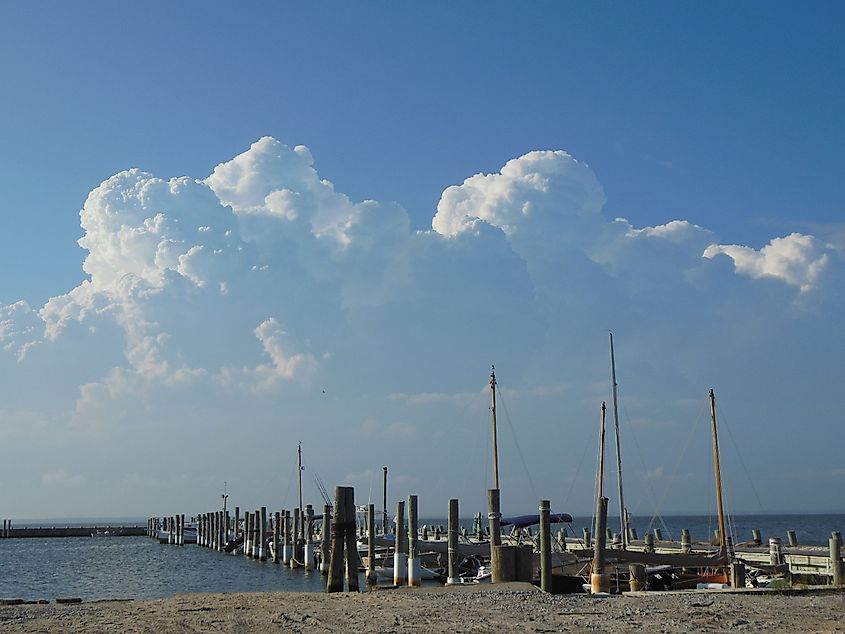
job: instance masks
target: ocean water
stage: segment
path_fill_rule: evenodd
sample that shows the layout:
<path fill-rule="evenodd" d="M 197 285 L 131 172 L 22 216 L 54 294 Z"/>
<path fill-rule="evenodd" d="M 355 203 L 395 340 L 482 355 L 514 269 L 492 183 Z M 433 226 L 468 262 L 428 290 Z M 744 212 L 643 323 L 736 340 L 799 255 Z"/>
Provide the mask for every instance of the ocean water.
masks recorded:
<path fill-rule="evenodd" d="M 79 538 L 36 538 L 0 540 L 0 596 L 33 600 L 63 597 L 80 597 L 84 600 L 108 598 L 162 598 L 189 592 L 324 591 L 324 582 L 319 573 L 289 569 L 271 562 L 260 562 L 240 556 L 227 555 L 194 545 L 181 546 L 163 545 L 148 537 L 85 537 Z"/>
<path fill-rule="evenodd" d="M 0 539 L 0 597 L 12 597 L 30 600 L 80 597 L 84 600 L 133 598 L 137 599 L 169 597 L 179 593 L 206 592 L 291 591 L 324 592 L 324 579 L 319 573 L 294 570 L 268 562 L 260 562 L 240 556 L 226 555 L 193 545 L 180 547 L 161 544 L 147 537 L 84 537 L 80 538 Z M 832 531 L 845 532 L 845 514 L 825 515 L 749 515 L 732 517 L 736 542 L 750 540 L 752 528 L 761 530 L 764 543 L 770 537 L 779 537 L 786 543 L 788 530 L 795 530 L 800 544 L 826 546 Z M 699 516 L 674 516 L 653 523 L 662 530 L 664 539 L 679 539 L 682 528 L 688 528 L 696 541 L 706 541 L 718 525 L 715 518 Z M 567 533 L 581 535 L 581 528 L 592 526 L 590 517 L 575 517 Z M 635 517 L 630 520 L 641 538 L 649 527 L 651 518 Z M 420 521 L 429 525 L 446 524 L 445 519 L 424 519 Z M 618 518 L 610 517 L 608 525 L 618 531 Z M 472 518 L 460 520 L 462 525 L 472 527 Z"/>

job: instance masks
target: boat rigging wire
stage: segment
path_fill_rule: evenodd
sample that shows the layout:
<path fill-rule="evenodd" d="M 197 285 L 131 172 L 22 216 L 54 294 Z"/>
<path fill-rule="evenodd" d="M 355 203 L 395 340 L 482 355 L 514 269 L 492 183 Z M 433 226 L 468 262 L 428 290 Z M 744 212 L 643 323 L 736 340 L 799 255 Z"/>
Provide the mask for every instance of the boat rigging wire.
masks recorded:
<path fill-rule="evenodd" d="M 649 479 L 644 477 L 645 486 L 651 498 L 651 502 L 654 506 L 654 514 L 650 523 L 646 531 L 647 533 L 651 531 L 654 518 L 658 519 L 669 537 L 673 538 L 672 532 L 668 527 L 658 507 L 657 497 Z M 648 473 L 640 444 L 632 426 L 630 424 L 631 419 L 623 401 L 622 405 L 624 422 L 626 428 L 630 429 L 628 436 L 633 439 L 644 475 Z"/>
<path fill-rule="evenodd" d="M 521 462 L 534 498 L 538 500 L 540 499 L 533 481 L 527 467 L 527 465 L 512 424 L 510 416 L 501 391 L 497 386 L 497 392 L 499 396 L 501 406 L 504 411 L 507 424 L 510 431 Z"/>
<path fill-rule="evenodd" d="M 756 487 L 745 462 L 742 458 L 742 455 L 731 431 L 731 426 L 725 424 L 726 418 L 721 407 L 717 404 L 717 409 L 721 423 L 719 428 L 726 428 L 733 447 L 736 452 L 738 460 L 743 469 L 745 477 L 751 488 L 757 502 L 759 510 L 761 514 L 765 513 L 764 507 L 762 503 Z"/>
<path fill-rule="evenodd" d="M 650 521 L 646 532 L 650 531 L 668 494 L 670 488 L 676 479 L 679 468 L 684 457 L 689 447 L 695 433 L 703 419 L 703 415 L 700 411 L 699 414 L 691 428 L 685 443 L 681 452 L 678 453 L 678 457 L 672 473 L 667 483 L 662 496 L 657 505 L 655 512 Z"/>

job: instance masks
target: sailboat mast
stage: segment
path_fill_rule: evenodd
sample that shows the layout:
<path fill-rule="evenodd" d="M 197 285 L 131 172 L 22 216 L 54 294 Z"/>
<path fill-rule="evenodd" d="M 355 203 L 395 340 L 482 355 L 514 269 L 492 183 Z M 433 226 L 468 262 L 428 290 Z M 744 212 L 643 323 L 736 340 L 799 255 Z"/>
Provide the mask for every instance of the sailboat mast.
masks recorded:
<path fill-rule="evenodd" d="M 714 451 L 714 462 L 716 481 L 717 503 L 719 517 L 720 539 L 720 552 L 724 555 L 727 551 L 727 536 L 725 530 L 725 520 L 721 482 L 719 452 L 716 417 L 715 404 L 715 397 L 714 390 L 711 388 L 709 393 Z"/>
<path fill-rule="evenodd" d="M 492 430 L 493 452 L 493 465 L 494 487 L 497 491 L 500 488 L 498 461 L 497 427 L 496 410 L 496 387 L 495 366 L 492 366 L 490 381 L 492 400 Z"/>
<path fill-rule="evenodd" d="M 302 491 L 302 460 L 301 441 L 298 445 L 298 482 L 299 504 L 299 508 L 301 512 L 304 512 L 303 500 Z"/>
<path fill-rule="evenodd" d="M 620 513 L 621 537 L 623 549 L 627 547 L 628 543 L 627 518 L 624 504 L 620 441 L 618 408 L 617 387 L 613 338 L 612 332 L 610 332 L 610 348 L 612 379 L 612 391 L 615 431 L 616 456 L 617 460 L 617 473 L 618 489 Z"/>
<path fill-rule="evenodd" d="M 604 456 L 605 430 L 606 404 L 603 400 L 601 408 L 600 438 L 599 441 L 599 454 L 598 477 L 598 486 L 597 497 L 602 498 L 603 496 Z"/>

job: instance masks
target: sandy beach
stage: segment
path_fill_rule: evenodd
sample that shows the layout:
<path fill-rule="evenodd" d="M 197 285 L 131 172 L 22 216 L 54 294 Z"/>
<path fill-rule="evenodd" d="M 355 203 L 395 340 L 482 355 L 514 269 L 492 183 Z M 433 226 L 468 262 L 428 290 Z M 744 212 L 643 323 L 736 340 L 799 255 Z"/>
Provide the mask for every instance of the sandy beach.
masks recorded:
<path fill-rule="evenodd" d="M 547 595 L 527 585 L 513 584 L 497 589 L 450 588 L 426 590 L 393 589 L 355 594 L 259 593 L 178 595 L 164 600 L 102 601 L 72 605 L 21 605 L 0 607 L 0 631 L 7 632 L 352 632 L 576 632 L 587 631 L 624 632 L 639 630 L 662 632 L 776 631 L 845 632 L 845 592 L 786 594 L 650 593 L 646 595 L 598 598 L 585 595 Z"/>

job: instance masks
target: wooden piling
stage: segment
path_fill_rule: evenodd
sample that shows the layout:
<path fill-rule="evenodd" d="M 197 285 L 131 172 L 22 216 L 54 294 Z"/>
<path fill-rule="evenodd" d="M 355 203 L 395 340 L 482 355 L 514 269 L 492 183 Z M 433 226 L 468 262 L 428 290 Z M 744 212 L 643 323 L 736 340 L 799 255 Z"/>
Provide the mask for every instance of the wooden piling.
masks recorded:
<path fill-rule="evenodd" d="M 366 583 L 369 585 L 375 585 L 377 581 L 375 569 L 375 509 L 374 504 L 370 503 L 367 507 L 367 549 L 368 559 L 366 573 Z"/>
<path fill-rule="evenodd" d="M 730 567 L 731 581 L 731 587 L 735 589 L 741 589 L 746 587 L 746 569 L 744 564 L 740 562 L 732 562 Z"/>
<path fill-rule="evenodd" d="M 589 550 L 592 544 L 591 533 L 590 529 L 586 528 L 582 529 L 583 540 L 584 544 L 584 548 Z"/>
<path fill-rule="evenodd" d="M 645 565 L 641 563 L 631 563 L 629 566 L 629 586 L 631 591 L 645 591 L 647 588 L 647 578 Z"/>
<path fill-rule="evenodd" d="M 252 553 L 252 512 L 244 510 L 244 530 L 243 553 L 245 557 L 251 557 Z"/>
<path fill-rule="evenodd" d="M 605 593 L 609 591 L 609 576 L 605 572 L 605 562 L 604 557 L 606 534 L 605 530 L 607 519 L 607 507 L 608 499 L 600 496 L 597 500 L 596 527 L 596 537 L 594 547 L 594 553 L 592 570 L 591 575 L 591 591 L 593 594 L 600 593 Z"/>
<path fill-rule="evenodd" d="M 781 539 L 773 536 L 769 541 L 770 565 L 779 565 L 783 563 L 781 544 Z"/>
<path fill-rule="evenodd" d="M 344 587 L 344 556 L 346 537 L 345 531 L 347 523 L 346 514 L 346 487 L 337 486 L 335 490 L 335 501 L 334 505 L 335 515 L 332 532 L 330 566 L 327 583 L 327 593 L 343 592 Z M 289 517 L 286 518 L 285 542 L 289 539 L 288 525 Z"/>
<path fill-rule="evenodd" d="M 500 495 L 500 491 L 498 488 L 488 489 L 488 515 L 490 534 L 491 579 L 501 577 L 501 573 L 497 575 L 497 569 L 499 565 L 497 549 L 496 547 L 501 545 L 501 532 Z"/>
<path fill-rule="evenodd" d="M 292 544 L 292 538 L 291 531 L 292 527 L 291 512 L 290 510 L 284 510 L 283 537 L 284 541 L 283 552 L 283 564 L 289 566 L 293 555 Z"/>
<path fill-rule="evenodd" d="M 841 560 L 841 552 L 842 540 L 840 532 L 832 532 L 832 536 L 829 540 L 829 554 L 832 577 L 832 582 L 834 586 L 841 586 L 843 582 L 843 564 Z"/>
<path fill-rule="evenodd" d="M 394 585 L 399 586 L 405 585 L 407 581 L 407 534 L 405 528 L 405 502 L 401 500 L 397 502 L 395 533 L 394 560 Z"/>
<path fill-rule="evenodd" d="M 229 540 L 234 538 L 230 536 L 231 519 L 230 514 L 228 510 L 224 512 L 224 552 L 225 550 L 225 546 L 231 541 Z"/>
<path fill-rule="evenodd" d="M 234 522 L 233 520 L 234 528 L 234 539 L 237 540 L 240 536 L 240 508 L 236 505 L 234 513 Z M 234 555 L 234 550 L 232 552 Z"/>
<path fill-rule="evenodd" d="M 314 513 L 312 505 L 306 505 L 305 513 L 304 546 L 303 552 L 304 562 L 304 566 L 306 570 L 314 570 L 314 553 L 313 548 L 314 526 Z"/>
<path fill-rule="evenodd" d="M 297 568 L 301 566 L 300 541 L 300 510 L 298 507 L 293 510 L 293 522 L 292 545 L 292 555 L 289 564 L 291 569 Z"/>
<path fill-rule="evenodd" d="M 273 516 L 272 550 L 272 563 L 279 563 L 280 559 L 279 545 L 281 513 L 277 511 Z"/>
<path fill-rule="evenodd" d="M 345 536 L 346 534 L 346 572 L 347 586 L 350 592 L 358 592 L 359 588 L 358 577 L 358 568 L 360 561 L 357 549 L 357 543 L 355 527 L 356 525 L 356 516 L 353 487 L 346 487 L 345 497 L 346 525 Z"/>
<path fill-rule="evenodd" d="M 448 526 L 447 530 L 448 548 L 448 572 L 447 585 L 460 584 L 461 582 L 458 569 L 458 539 L 459 503 L 458 499 L 450 499 L 448 509 Z"/>
<path fill-rule="evenodd" d="M 320 555 L 320 571 L 322 575 L 328 575 L 329 570 L 330 552 L 331 520 L 331 508 L 328 504 L 324 504 L 323 511 L 321 532 Z"/>
<path fill-rule="evenodd" d="M 691 537 L 690 533 L 688 529 L 684 528 L 682 531 L 681 540 L 681 550 L 683 553 L 687 553 L 691 552 Z"/>
<path fill-rule="evenodd" d="M 757 545 L 761 545 L 762 543 L 761 531 L 758 529 L 753 529 L 752 532 L 752 541 Z"/>
<path fill-rule="evenodd" d="M 540 575 L 541 589 L 546 592 L 551 592 L 552 588 L 551 559 L 552 550 L 551 545 L 550 504 L 550 500 L 541 500 L 539 507 L 539 518 L 540 522 L 539 526 L 540 560 Z"/>
<path fill-rule="evenodd" d="M 629 542 L 638 540 L 638 536 L 636 528 L 630 526 L 628 530 L 629 534 Z"/>
<path fill-rule="evenodd" d="M 416 495 L 408 495 L 408 585 L 414 587 L 420 586 L 421 582 L 421 566 L 417 551 L 418 529 L 417 503 L 418 499 Z"/>
<path fill-rule="evenodd" d="M 265 505 L 260 508 L 259 529 L 259 544 L 258 557 L 260 561 L 267 561 L 266 544 L 267 514 L 267 509 Z"/>
<path fill-rule="evenodd" d="M 788 544 L 790 547 L 794 547 L 798 545 L 798 543 L 796 531 L 792 530 L 788 530 L 787 533 L 788 540 Z"/>
<path fill-rule="evenodd" d="M 654 530 L 654 535 L 655 541 L 662 541 L 662 532 L 660 528 L 655 527 L 653 530 Z"/>

